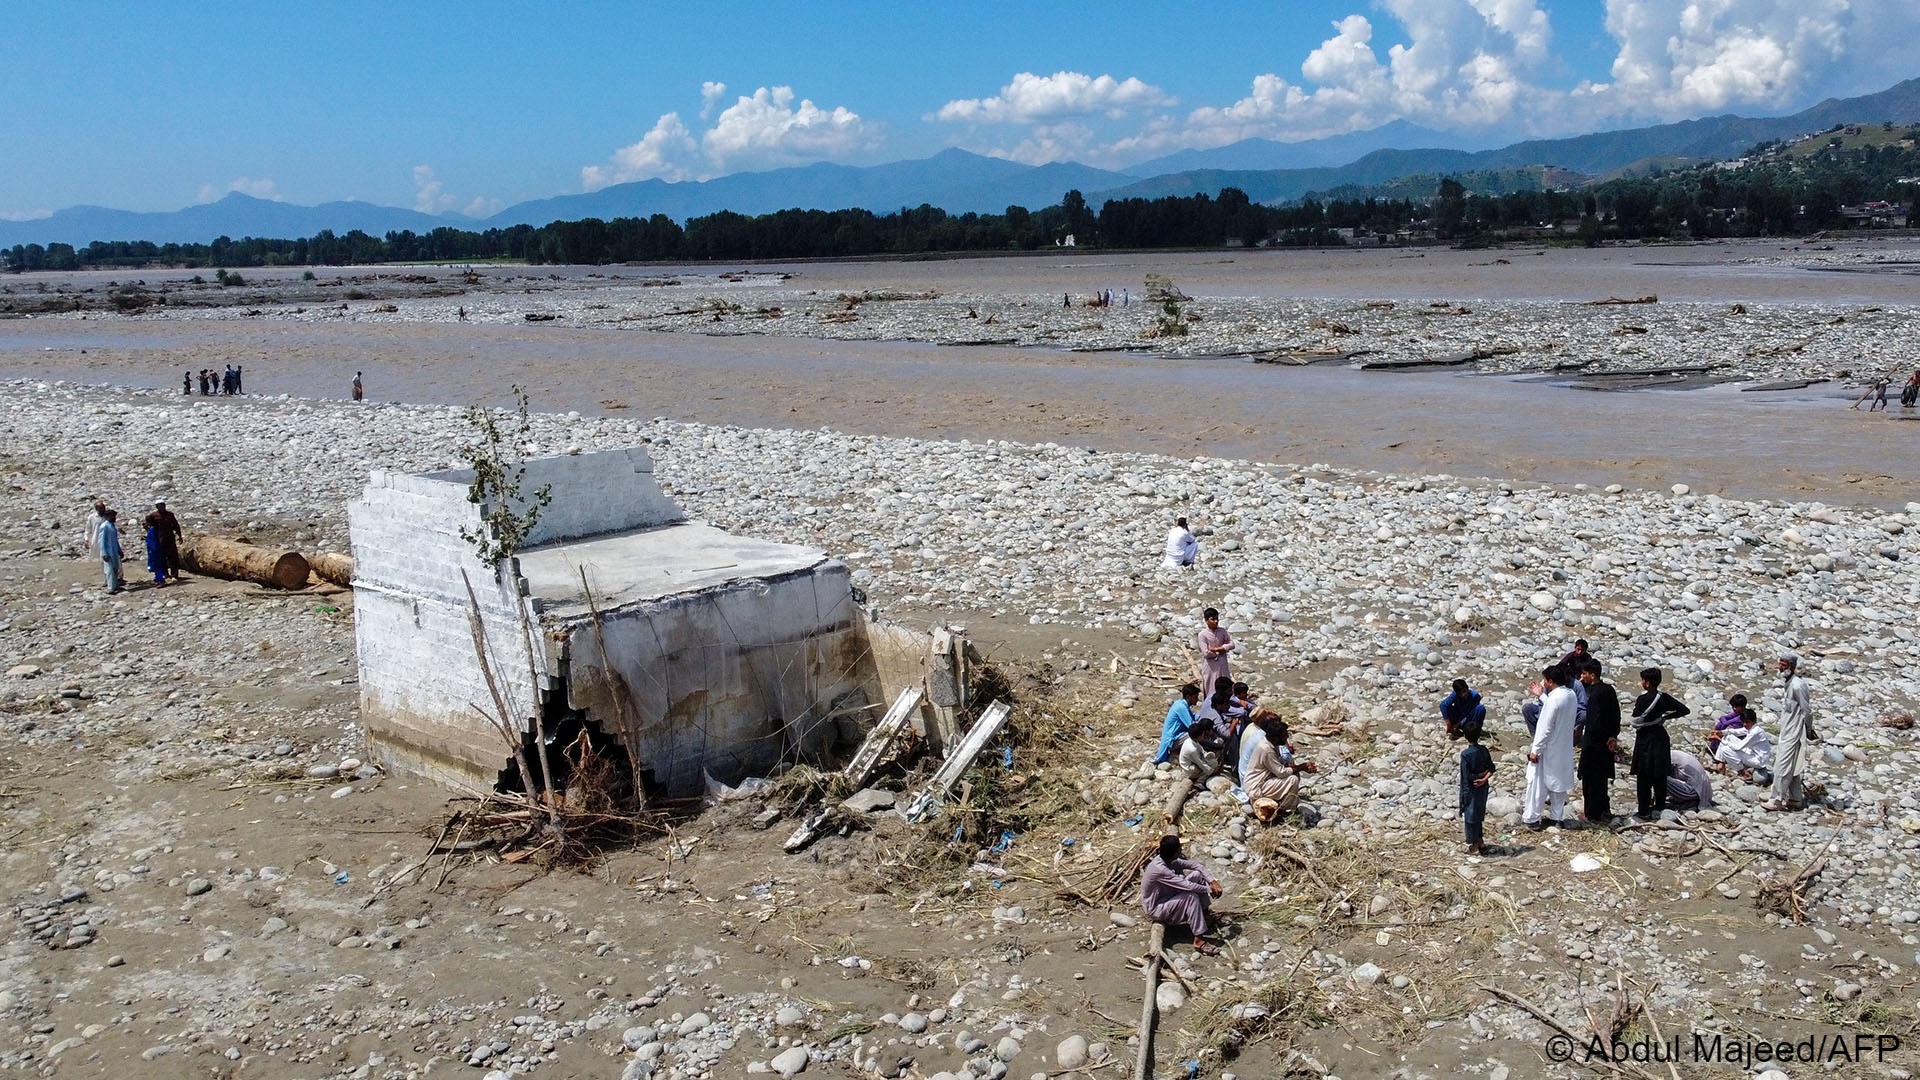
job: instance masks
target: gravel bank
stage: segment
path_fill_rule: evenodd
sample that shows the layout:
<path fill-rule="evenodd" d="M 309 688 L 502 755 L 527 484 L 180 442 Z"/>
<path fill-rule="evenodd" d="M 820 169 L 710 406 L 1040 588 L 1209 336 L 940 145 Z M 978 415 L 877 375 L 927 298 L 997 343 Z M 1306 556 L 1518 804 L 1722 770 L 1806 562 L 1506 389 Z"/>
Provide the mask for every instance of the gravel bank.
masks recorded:
<path fill-rule="evenodd" d="M 1195 1043 L 1210 1009 L 1291 986 L 1345 1024 L 1303 1028 L 1285 1058 L 1255 1046 L 1226 1072 L 1428 1076 L 1472 1068 L 1536 1075 L 1543 1027 L 1472 989 L 1485 980 L 1548 1007 L 1570 1026 L 1612 1007 L 1614 970 L 1631 977 L 1668 1028 L 1908 1030 L 1920 936 L 1920 815 L 1912 734 L 1879 723 L 1920 708 L 1920 503 L 1895 513 L 1640 490 L 1577 489 L 995 442 L 945 442 L 539 414 L 529 453 L 650 443 L 663 482 L 691 513 L 738 532 L 824 546 L 846 557 L 875 605 L 903 620 L 960 612 L 982 638 L 1026 636 L 1070 685 L 1109 703 L 1068 768 L 1087 797 L 1153 814 L 1170 778 L 1148 765 L 1172 665 L 1203 604 L 1219 605 L 1242 647 L 1241 668 L 1331 734 L 1303 742 L 1323 768 L 1306 790 L 1320 824 L 1284 833 L 1253 831 L 1216 792 L 1190 804 L 1190 844 L 1225 871 L 1242 923 L 1227 961 L 1178 961 L 1207 1005 L 1168 1002 L 1163 1069 Z M 0 553 L 11 597 L 0 623 L 10 800 L 4 883 L 16 921 L 0 964 L 0 1001 L 12 1041 L 0 1067 L 64 1076 L 123 1059 L 279 1076 L 576 1075 L 687 1077 L 843 1069 L 985 1077 L 1034 1075 L 1088 1055 L 1132 1053 L 1082 1002 L 1121 1018 L 1138 1009 L 1132 938 L 1079 950 L 1126 921 L 1058 903 L 1044 860 L 1094 867 L 1153 829 L 1111 817 L 1067 837 L 1035 832 L 955 886 L 889 896 L 854 887 L 872 852 L 857 834 L 788 861 L 769 838 L 713 818 L 690 825 L 707 843 L 615 860 L 596 878 L 533 881 L 494 867 L 444 895 L 413 889 L 361 904 L 418 854 L 435 795 L 393 784 L 357 760 L 348 597 L 279 597 L 209 581 L 106 599 L 73 547 L 89 493 L 132 509 L 162 491 L 185 522 L 323 550 L 345 545 L 344 507 L 371 468 L 435 469 L 454 463 L 467 426 L 456 408 L 277 400 L 195 405 L 170 394 L 14 382 L 6 390 L 7 484 Z M 1818 811 L 1766 816 L 1737 785 L 1681 832 L 1511 834 L 1523 769 L 1517 717 L 1522 686 L 1579 634 L 1618 677 L 1657 664 L 1700 719 L 1743 689 L 1771 723 L 1780 702 L 1768 662 L 1783 644 L 1803 653 L 1824 745 L 1809 775 L 1827 791 Z M 1513 856 L 1481 861 L 1458 855 L 1453 752 L 1438 734 L 1432 707 L 1455 674 L 1482 685 L 1500 737 L 1495 812 Z M 1274 837 L 1331 867 L 1362 858 L 1383 873 L 1348 900 L 1306 906 Z M 1754 910 L 1760 878 L 1790 872 L 1828 850 L 1808 927 Z M 1167 520 L 1183 511 L 1201 528 L 1201 565 L 1182 575 L 1155 566 Z M 1574 852 L 1606 854 L 1604 872 L 1573 875 Z"/>

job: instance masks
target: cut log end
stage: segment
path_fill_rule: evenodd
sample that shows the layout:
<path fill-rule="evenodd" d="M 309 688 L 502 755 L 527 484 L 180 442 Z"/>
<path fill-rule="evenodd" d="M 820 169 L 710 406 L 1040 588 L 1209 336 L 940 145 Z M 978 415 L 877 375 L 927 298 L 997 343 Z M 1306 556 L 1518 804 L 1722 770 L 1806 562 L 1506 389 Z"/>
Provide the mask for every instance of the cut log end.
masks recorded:
<path fill-rule="evenodd" d="M 192 573 L 232 580 L 241 580 L 289 591 L 305 588 L 312 570 L 308 561 L 297 552 L 272 550 L 233 540 L 208 536 L 195 536 L 182 549 L 183 566 Z"/>
<path fill-rule="evenodd" d="M 343 587 L 351 587 L 354 570 L 354 561 L 350 556 L 331 552 L 316 554 L 310 561 L 313 574 L 324 582 Z"/>

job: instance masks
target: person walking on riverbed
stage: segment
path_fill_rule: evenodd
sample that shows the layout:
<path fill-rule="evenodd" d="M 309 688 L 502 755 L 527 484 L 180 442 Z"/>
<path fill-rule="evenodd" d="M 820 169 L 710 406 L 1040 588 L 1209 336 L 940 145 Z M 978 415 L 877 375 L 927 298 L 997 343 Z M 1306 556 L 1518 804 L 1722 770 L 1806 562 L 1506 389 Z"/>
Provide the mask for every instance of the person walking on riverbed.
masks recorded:
<path fill-rule="evenodd" d="M 351 385 L 351 400 L 358 402 L 363 401 L 364 393 L 362 376 L 362 372 L 356 372 Z"/>
<path fill-rule="evenodd" d="M 1783 688 L 1784 704 L 1779 736 L 1774 745 L 1772 798 L 1763 804 L 1763 809 L 1771 811 L 1804 809 L 1806 799 L 1803 778 L 1807 743 L 1820 741 L 1813 728 L 1809 693 L 1806 681 L 1798 672 L 1799 656 L 1788 651 L 1778 658 L 1778 669 L 1786 677 Z"/>

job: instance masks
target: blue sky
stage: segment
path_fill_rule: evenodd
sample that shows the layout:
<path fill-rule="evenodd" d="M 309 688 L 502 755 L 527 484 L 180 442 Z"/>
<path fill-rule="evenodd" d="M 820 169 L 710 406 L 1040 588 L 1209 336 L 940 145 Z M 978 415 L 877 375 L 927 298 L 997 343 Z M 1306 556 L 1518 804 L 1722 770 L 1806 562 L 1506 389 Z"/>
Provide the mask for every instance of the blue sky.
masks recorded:
<path fill-rule="evenodd" d="M 1794 111 L 1822 98 L 1874 91 L 1920 73 L 1920 2 L 1900 0 L 1386 0 L 1170 3 L 550 3 L 88 4 L 12 4 L 0 43 L 1 217 L 29 217 L 78 203 L 163 211 L 237 191 L 306 204 L 347 198 L 480 215 L 519 201 L 651 177 L 689 179 L 823 160 L 865 164 L 929 155 L 949 145 L 1034 163 L 1067 159 L 1112 167 L 1246 138 L 1307 139 L 1404 119 L 1478 145 L 1729 112 L 1760 115 Z"/>

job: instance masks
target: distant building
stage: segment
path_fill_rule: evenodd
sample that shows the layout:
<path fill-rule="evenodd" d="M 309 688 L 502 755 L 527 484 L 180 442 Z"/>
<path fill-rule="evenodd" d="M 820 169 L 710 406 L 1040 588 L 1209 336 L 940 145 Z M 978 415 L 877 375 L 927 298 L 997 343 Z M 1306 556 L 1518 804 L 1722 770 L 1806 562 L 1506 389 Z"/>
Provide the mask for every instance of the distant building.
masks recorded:
<path fill-rule="evenodd" d="M 1905 228 L 1908 221 L 1907 207 L 1885 201 L 1871 201 L 1863 204 L 1840 207 L 1840 213 L 1847 221 L 1849 227 L 1862 228 Z"/>

